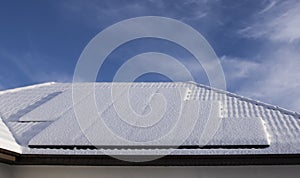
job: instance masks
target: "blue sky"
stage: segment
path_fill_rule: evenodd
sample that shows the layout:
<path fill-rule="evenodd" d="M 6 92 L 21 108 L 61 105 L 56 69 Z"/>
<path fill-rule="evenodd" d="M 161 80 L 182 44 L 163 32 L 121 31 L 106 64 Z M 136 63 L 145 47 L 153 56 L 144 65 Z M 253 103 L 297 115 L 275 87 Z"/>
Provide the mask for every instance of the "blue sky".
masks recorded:
<path fill-rule="evenodd" d="M 83 49 L 93 37 L 107 27 L 124 19 L 141 16 L 161 16 L 173 18 L 190 25 L 201 33 L 211 45 L 220 59 L 225 75 L 227 83 L 227 90 L 300 112 L 300 2 L 296 0 L 281 1 L 277 0 L 198 0 L 176 0 L 164 1 L 160 0 L 130 1 L 118 1 L 114 0 L 102 1 L 83 0 L 61 1 L 15 1 L 10 1 L 1 1 L 0 12 L 0 90 L 49 81 L 64 82 L 71 82 L 76 63 Z M 112 81 L 114 74 L 123 63 L 132 56 L 145 52 L 160 52 L 172 55 L 178 59 L 190 69 L 197 82 L 206 84 L 207 80 L 201 68 L 197 67 L 196 61 L 184 50 L 177 45 L 167 41 L 155 39 L 142 39 L 129 42 L 116 49 L 106 60 L 98 76 L 98 81 Z M 166 77 L 156 74 L 150 74 L 139 77 L 136 81 L 169 81 Z"/>

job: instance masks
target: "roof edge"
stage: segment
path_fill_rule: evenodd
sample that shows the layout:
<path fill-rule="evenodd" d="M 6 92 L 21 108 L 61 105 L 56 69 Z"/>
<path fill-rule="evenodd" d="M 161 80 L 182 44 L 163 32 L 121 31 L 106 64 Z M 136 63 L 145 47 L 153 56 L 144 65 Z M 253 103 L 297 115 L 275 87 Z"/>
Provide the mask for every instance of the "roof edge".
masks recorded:
<path fill-rule="evenodd" d="M 47 86 L 52 85 L 57 83 L 55 82 L 45 82 L 47 83 L 42 83 L 31 85 L 26 86 L 22 87 L 12 88 L 14 89 L 9 89 L 1 91 L 0 90 L 0 95 L 8 93 L 11 93 L 20 91 L 24 90 L 31 89 L 39 87 Z"/>
<path fill-rule="evenodd" d="M 237 98 L 243 101 L 250 102 L 254 103 L 254 104 L 266 107 L 268 109 L 277 110 L 283 113 L 283 114 L 292 115 L 292 116 L 300 118 L 300 114 L 294 111 L 289 110 L 278 106 L 272 105 L 274 104 L 269 104 L 258 100 L 247 97 L 237 94 L 227 91 L 216 88 L 209 86 L 201 84 L 194 82 L 190 82 L 190 81 L 186 83 L 189 83 L 194 84 L 194 85 L 218 92 L 230 96 Z"/>
<path fill-rule="evenodd" d="M 85 156 L 75 155 L 30 155 L 24 154 L 16 157 L 16 161 L 12 164 L 19 165 L 47 165 L 82 166 L 236 166 L 247 165 L 245 166 L 254 165 L 300 165 L 300 154 L 292 154 L 254 155 L 217 155 L 213 156 L 207 155 L 168 155 L 151 161 L 143 162 L 134 162 L 135 160 L 154 158 L 151 155 L 147 156 L 144 155 L 124 156 L 123 159 L 130 158 L 133 162 L 124 161 L 107 155 L 100 155 L 96 156 L 90 155 Z"/>
<path fill-rule="evenodd" d="M 277 106 L 260 101 L 256 99 L 254 99 L 237 94 L 227 91 L 209 86 L 194 82 L 195 81 L 186 81 L 184 82 L 136 82 L 139 83 L 184 83 L 191 84 L 221 93 L 230 96 L 235 97 L 244 101 L 251 102 L 257 105 L 267 107 L 267 109 L 277 110 L 284 114 L 291 115 L 295 117 L 300 118 L 300 113 L 293 111 Z M 21 87 L 11 89 L 0 91 L 0 95 L 8 93 L 18 92 L 19 91 L 36 88 L 45 86 L 49 86 L 55 84 L 57 84 L 57 82 L 48 82 L 44 83 L 37 84 Z M 133 83 L 131 82 L 98 82 L 101 83 Z M 66 82 L 66 84 L 72 84 L 72 82 Z M 86 83 L 84 82 L 75 82 L 78 83 Z M 94 82 L 85 82 L 88 83 L 96 83 Z"/>
<path fill-rule="evenodd" d="M 9 129 L 0 117 L 0 127 L 1 131 L 3 134 L 0 139 L 0 149 L 2 149 L 17 153 L 22 153 L 22 146 L 17 143 L 13 135 Z"/>

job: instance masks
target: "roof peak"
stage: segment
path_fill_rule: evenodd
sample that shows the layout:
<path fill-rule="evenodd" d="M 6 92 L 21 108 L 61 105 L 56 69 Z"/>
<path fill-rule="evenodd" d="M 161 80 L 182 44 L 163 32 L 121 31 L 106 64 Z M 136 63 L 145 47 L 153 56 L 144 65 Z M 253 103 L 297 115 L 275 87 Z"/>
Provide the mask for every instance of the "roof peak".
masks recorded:
<path fill-rule="evenodd" d="M 45 82 L 47 83 L 42 83 L 31 85 L 20 87 L 9 89 L 0 91 L 0 95 L 10 93 L 16 92 L 24 90 L 36 88 L 46 86 L 52 85 L 56 83 L 57 82 Z"/>
<path fill-rule="evenodd" d="M 191 84 L 196 86 L 199 87 L 214 91 L 222 94 L 226 94 L 228 96 L 234 97 L 244 101 L 253 103 L 257 105 L 263 106 L 269 109 L 281 111 L 284 114 L 291 115 L 300 118 L 300 114 L 296 112 L 271 104 L 266 103 L 256 99 L 254 99 L 237 94 L 230 92 L 226 90 L 219 89 L 208 85 L 198 83 L 194 81 L 183 81 L 181 82 L 72 82 L 48 82 L 31 85 L 0 91 L 0 95 L 10 93 L 16 92 L 24 90 L 37 88 L 46 86 L 50 86 L 56 84 L 97 84 L 114 84 L 112 83 L 119 84 L 129 84 L 133 83 L 138 84 L 151 84 L 155 83 L 166 84 L 173 84 L 171 83 L 178 84 Z"/>

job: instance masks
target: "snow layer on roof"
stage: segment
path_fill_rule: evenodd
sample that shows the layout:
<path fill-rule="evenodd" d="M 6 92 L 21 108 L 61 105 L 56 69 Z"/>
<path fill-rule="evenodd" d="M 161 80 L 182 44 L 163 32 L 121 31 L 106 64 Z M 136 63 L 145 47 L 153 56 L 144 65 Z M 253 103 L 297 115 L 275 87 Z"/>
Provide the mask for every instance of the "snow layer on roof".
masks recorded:
<path fill-rule="evenodd" d="M 17 144 L 12 134 L 4 123 L 0 117 L 0 148 L 3 149 L 12 151 L 17 153 L 21 153 L 21 146 Z"/>
<path fill-rule="evenodd" d="M 150 142 L 149 145 L 166 146 L 174 145 L 180 141 L 179 139 L 183 137 L 179 130 L 177 130 L 177 137 L 163 141 L 151 143 L 150 141 L 165 135 L 172 129 L 177 121 L 173 114 L 167 114 L 163 117 L 161 122 L 158 124 L 148 128 L 137 128 L 129 125 L 117 118 L 118 116 L 112 111 L 108 113 L 105 113 L 104 120 L 106 127 L 100 119 L 91 125 L 83 132 L 76 120 L 74 112 L 71 110 L 68 114 L 52 124 L 32 139 L 29 143 L 29 145 L 84 145 L 111 146 L 122 146 L 145 145 L 145 142 Z M 196 105 L 190 103 L 185 106 L 189 109 L 182 114 L 181 122 L 187 122 L 192 119 L 191 114 L 197 110 Z M 200 137 L 194 136 L 195 140 L 192 141 L 188 140 L 186 144 L 192 145 L 197 143 Z M 206 117 L 208 113 L 207 110 L 203 110 L 199 116 Z M 117 135 L 124 138 L 124 140 L 119 140 L 114 136 Z M 206 107 L 208 103 L 202 103 L 201 108 Z M 181 123 L 177 129 L 183 128 L 184 123 Z M 110 128 L 113 132 L 108 132 L 104 127 Z M 214 112 L 213 114 L 218 117 L 218 112 Z M 199 127 L 203 126 L 199 121 L 198 126 Z M 127 142 L 126 140 L 130 140 L 132 142 Z"/>
<path fill-rule="evenodd" d="M 196 101 L 187 96 L 187 93 L 191 91 L 188 87 L 183 87 L 179 85 L 167 86 L 131 85 L 128 94 L 122 85 L 114 84 L 114 90 L 118 95 L 113 101 L 110 97 L 113 86 L 104 87 L 100 85 L 95 86 L 95 95 L 87 94 L 80 102 L 75 104 L 84 112 L 85 119 L 82 123 L 76 119 L 71 99 L 71 89 L 54 98 L 20 118 L 19 121 L 51 121 L 51 118 L 59 119 L 33 137 L 29 142 L 29 146 L 70 146 L 74 145 L 79 146 L 85 145 L 106 146 L 165 146 L 192 145 L 200 145 L 200 140 L 207 122 L 209 114 L 217 121 L 221 121 L 221 104 L 217 101 L 202 101 L 197 105 Z M 260 118 L 244 118 L 237 120 L 234 118 L 226 118 L 222 123 L 217 133 L 209 143 L 210 146 L 219 145 L 231 146 L 246 145 L 268 145 L 268 140 L 262 123 Z M 93 99 L 94 96 L 95 98 L 99 113 L 90 113 L 90 108 L 89 99 Z M 166 136 L 173 128 L 181 129 L 176 131 L 173 137 Z M 132 115 L 132 110 L 140 115 L 146 115 L 147 117 L 141 117 L 134 120 L 135 115 Z M 191 124 L 186 127 L 184 127 L 193 117 L 196 121 L 195 126 Z M 145 123 L 150 127 L 135 127 L 131 125 L 143 126 L 138 121 Z M 187 110 L 184 110 L 180 118 L 181 108 L 182 102 Z M 194 129 L 195 131 L 185 137 L 184 133 Z M 158 94 L 162 95 L 165 99 L 160 101 Z M 213 127 L 204 131 L 214 131 Z M 167 139 L 152 140 L 166 137 Z M 119 112 L 115 111 L 118 105 Z M 120 116 L 120 111 L 125 114 Z M 89 119 L 95 117 L 94 121 Z M 128 117 L 125 122 L 124 117 Z M 69 106 L 65 105 L 69 102 Z M 214 123 L 214 126 L 219 123 Z"/>
<path fill-rule="evenodd" d="M 43 90 L 43 92 L 34 92 L 37 94 L 33 96 L 32 93 L 35 89 L 39 88 L 48 87 L 55 83 L 45 83 L 41 84 L 13 89 L 0 92 L 0 126 L 0 148 L 4 149 L 18 153 L 21 153 L 22 147 L 15 138 L 16 133 L 12 132 L 11 128 L 7 126 L 9 120 L 18 119 L 19 115 L 26 112 L 31 109 L 27 107 L 32 106 L 33 109 L 37 104 L 42 104 L 41 99 L 49 94 L 53 94 L 53 91 L 47 93 L 47 90 Z"/>
<path fill-rule="evenodd" d="M 68 90 L 62 93 L 59 93 L 52 99 L 39 106 L 35 109 L 25 114 L 18 119 L 20 121 L 26 122 L 33 121 L 37 122 L 46 121 L 53 121 L 57 119 L 66 112 L 71 109 L 72 109 L 73 104 L 77 104 L 72 102 L 72 90 Z M 88 95 L 88 94 L 89 93 L 85 94 Z"/>
<path fill-rule="evenodd" d="M 248 117 L 249 118 L 238 118 L 240 119 L 232 118 L 224 118 L 217 132 L 211 141 L 213 143 L 216 145 L 255 145 L 256 143 L 256 146 L 263 145 L 270 145 L 270 140 L 269 140 L 267 132 L 265 130 L 264 124 L 261 118 L 255 117 L 257 118 L 253 117 L 252 118 Z M 209 146 L 212 143 L 208 143 Z"/>
<path fill-rule="evenodd" d="M 39 87 L 48 86 L 55 84 L 55 82 L 50 82 L 46 83 L 39 84 L 28 86 L 17 88 L 11 89 L 0 91 L 0 95 L 11 93 L 15 93 L 21 91 L 27 90 L 30 89 L 34 89 Z"/>
<path fill-rule="evenodd" d="M 1 107 L 0 113 L 2 117 L 3 120 L 8 120 L 10 121 L 17 120 L 22 116 L 38 107 L 62 92 L 67 88 L 71 86 L 66 85 L 62 85 L 54 87 L 54 83 L 45 83 L 47 84 L 35 85 L 16 89 L 12 89 L 7 91 L 2 91 L 0 95 L 0 109 Z"/>
<path fill-rule="evenodd" d="M 212 102 L 217 100 L 220 104 L 222 120 L 222 124 L 231 126 L 230 131 L 235 129 L 235 125 L 240 125 L 246 127 L 237 127 L 241 130 L 245 130 L 250 129 L 245 125 L 253 125 L 253 130 L 257 135 L 251 131 L 252 135 L 246 134 L 247 139 L 252 143 L 263 143 L 268 142 L 271 146 L 261 149 L 175 149 L 171 154 L 211 154 L 259 154 L 300 153 L 300 122 L 299 115 L 284 109 L 230 93 L 205 86 L 191 83 L 137 83 L 133 85 L 152 91 L 151 87 L 160 88 L 176 87 L 189 89 L 189 97 L 184 99 L 190 101 L 196 100 Z M 59 98 L 67 98 L 67 92 L 72 88 L 71 84 L 64 84 L 56 83 L 47 86 L 33 87 L 12 92 L 3 92 L 0 95 L 0 115 L 8 128 L 18 143 L 22 145 L 23 149 L 23 153 L 41 153 L 45 154 L 49 153 L 74 154 L 104 154 L 101 150 L 78 149 L 74 148 L 74 150 L 30 148 L 28 146 L 29 142 L 57 123 L 61 122 L 59 132 L 65 132 L 60 137 L 50 138 L 55 139 L 56 143 L 73 144 L 80 140 L 85 144 L 89 141 L 82 138 L 82 134 L 72 135 L 73 130 L 80 130 L 73 116 L 72 109 L 65 109 Z M 111 153 L 118 154 L 161 154 L 166 150 L 162 149 L 108 149 Z M 243 144 L 244 139 L 234 140 L 227 136 L 218 139 L 214 139 L 215 144 L 232 141 L 236 143 Z M 147 101 L 139 100 L 141 101 L 132 101 L 131 104 L 137 106 L 137 112 L 141 111 L 148 112 L 150 111 L 142 105 Z M 112 83 L 96 83 L 99 88 L 108 88 Z M 79 88 L 85 88 L 90 86 L 86 82 L 79 84 L 74 84 Z M 56 107 L 56 102 L 61 104 L 60 110 L 53 109 Z M 263 122 L 266 132 L 262 132 L 261 122 Z M 238 135 L 243 139 L 244 132 Z M 48 107 L 52 109 L 43 113 Z M 124 83 L 119 86 L 129 85 Z M 103 101 L 108 99 L 102 97 Z M 65 138 L 66 134 L 70 138 Z M 226 137 L 231 139 L 226 141 Z M 225 132 L 231 135 L 232 133 Z M 93 96 L 89 94 L 86 96 Z"/>

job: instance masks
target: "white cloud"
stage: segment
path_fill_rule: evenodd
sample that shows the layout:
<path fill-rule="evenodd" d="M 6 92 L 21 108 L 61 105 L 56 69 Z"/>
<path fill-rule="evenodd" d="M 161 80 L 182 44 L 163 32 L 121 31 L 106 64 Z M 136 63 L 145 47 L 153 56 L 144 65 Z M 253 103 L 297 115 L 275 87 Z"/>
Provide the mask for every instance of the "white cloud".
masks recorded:
<path fill-rule="evenodd" d="M 135 0 L 130 2 L 116 1 L 83 1 L 74 0 L 70 1 L 66 1 L 62 2 L 60 7 L 64 17 L 66 17 L 72 20 L 84 19 L 80 21 L 93 26 L 99 28 L 99 24 L 100 25 L 106 26 L 121 20 L 134 17 L 151 15 L 156 16 L 164 16 L 169 17 L 188 22 L 194 22 L 207 16 L 210 11 L 212 1 L 202 0 L 188 0 L 183 2 L 179 1 L 174 1 L 152 0 L 141 1 Z M 77 18 L 73 18 L 76 16 Z"/>
<path fill-rule="evenodd" d="M 259 12 L 259 14 L 261 14 L 265 13 L 275 6 L 277 2 L 275 1 L 271 1 L 266 7 Z"/>
<path fill-rule="evenodd" d="M 300 37 L 300 1 L 289 0 L 291 1 L 285 1 L 278 3 L 274 1 L 264 9 L 254 16 L 254 23 L 238 31 L 245 36 L 249 38 L 260 38 L 262 37 L 273 41 L 286 42 L 292 42 L 299 41 Z"/>
<path fill-rule="evenodd" d="M 299 70 L 300 62 L 298 50 L 293 48 L 293 45 L 299 41 L 300 37 L 300 1 L 292 0 L 283 1 L 273 0 L 268 3 L 253 16 L 251 21 L 246 21 L 249 25 L 238 32 L 246 38 L 265 40 L 268 44 L 262 48 L 263 54 L 255 54 L 252 56 L 259 56 L 254 61 L 252 57 L 244 59 L 238 57 L 224 56 L 220 59 L 223 66 L 227 81 L 229 86 L 235 86 L 238 93 L 264 101 L 272 104 L 281 106 L 291 110 L 300 111 L 300 89 L 298 92 L 300 78 L 300 74 Z M 85 17 L 98 26 L 99 20 L 103 26 L 109 25 L 124 18 L 128 18 L 141 15 L 159 15 L 161 14 L 188 22 L 195 20 L 199 26 L 199 19 L 209 19 L 210 24 L 214 22 L 226 23 L 226 20 L 222 20 L 224 14 L 216 9 L 218 6 L 211 8 L 206 0 L 201 1 L 189 0 L 180 6 L 173 6 L 168 5 L 168 1 L 151 1 L 147 3 L 141 3 L 137 1 L 123 5 L 121 4 L 113 4 L 113 2 L 106 4 L 89 1 L 91 3 L 83 3 L 74 5 L 74 1 L 68 1 L 63 8 L 70 13 L 73 20 L 77 13 L 80 17 Z M 206 78 L 203 74 L 203 69 L 199 69 L 199 66 L 193 63 L 186 64 L 188 68 L 192 73 L 196 73 L 198 78 Z M 189 6 L 200 7 L 195 10 L 183 11 L 185 9 L 193 9 L 184 7 Z M 109 24 L 105 24 L 105 19 L 110 19 Z M 201 30 L 205 29 L 205 24 L 201 24 Z M 213 18 L 210 14 L 214 14 Z"/>
<path fill-rule="evenodd" d="M 299 112 L 300 110 L 300 89 L 300 69 L 299 71 L 300 61 L 299 59 L 300 53 L 298 50 L 294 50 L 289 48 L 284 48 L 270 54 L 267 61 L 262 64 L 261 68 L 257 71 L 261 78 L 256 78 L 251 85 L 242 87 L 242 92 L 248 93 L 254 97 L 259 98 L 263 100 L 289 108 Z"/>
<path fill-rule="evenodd" d="M 232 65 L 240 67 L 242 71 L 245 70 L 249 72 L 249 74 L 238 88 L 238 93 L 254 98 L 295 111 L 300 112 L 300 72 L 299 68 L 300 64 L 300 53 L 299 49 L 300 31 L 300 1 L 289 0 L 287 1 L 273 1 L 260 11 L 253 16 L 254 21 L 249 25 L 238 32 L 244 36 L 251 39 L 264 40 L 264 44 L 261 49 L 261 53 L 257 54 L 259 63 L 256 65 L 250 65 L 251 70 L 249 70 L 249 64 L 243 65 L 242 64 L 241 60 L 235 60 Z M 236 79 L 229 82 L 235 85 L 239 84 Z M 232 66 L 228 72 L 234 72 L 234 68 Z"/>
<path fill-rule="evenodd" d="M 226 57 L 222 57 L 222 63 L 225 64 L 224 70 L 227 78 L 228 85 L 234 85 L 241 84 L 238 86 L 238 93 L 242 95 L 261 100 L 262 101 L 276 105 L 295 111 L 300 112 L 300 72 L 299 68 L 300 64 L 300 53 L 297 49 L 293 49 L 288 47 L 283 47 L 280 49 L 275 51 L 269 52 L 261 57 L 265 59 L 263 62 L 259 63 L 248 61 L 243 61 L 242 59 L 238 59 Z M 239 82 L 240 79 L 243 79 L 243 82 Z"/>
<path fill-rule="evenodd" d="M 236 57 L 224 56 L 223 55 L 220 59 L 222 66 L 226 76 L 226 80 L 229 84 L 237 82 L 238 80 L 242 80 L 246 78 L 251 77 L 252 73 L 258 68 L 260 64 L 258 62 L 254 62 L 248 59 L 244 59 Z"/>

